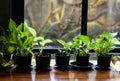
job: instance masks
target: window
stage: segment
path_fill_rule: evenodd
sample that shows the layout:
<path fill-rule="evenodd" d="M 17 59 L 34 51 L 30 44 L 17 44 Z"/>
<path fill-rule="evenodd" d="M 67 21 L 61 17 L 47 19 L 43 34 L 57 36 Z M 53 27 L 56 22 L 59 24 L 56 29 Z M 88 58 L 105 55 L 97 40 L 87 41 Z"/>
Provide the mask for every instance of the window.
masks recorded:
<path fill-rule="evenodd" d="M 31 26 L 35 28 L 38 34 L 47 38 L 58 39 L 71 40 L 71 38 L 76 36 L 81 33 L 81 25 L 82 7 L 82 0 L 44 0 L 25 0 L 25 18 L 24 16 L 25 22 L 26 22 Z M 89 0 L 88 3 L 88 12 L 87 33 L 90 37 L 94 37 L 99 35 L 100 34 L 104 31 L 115 32 L 119 32 L 119 22 L 120 22 L 119 18 L 116 18 L 120 15 L 119 10 L 120 12 L 120 5 L 119 7 L 120 1 L 120 0 Z"/>
<path fill-rule="evenodd" d="M 88 8 L 89 6 L 88 15 L 88 23 L 87 30 L 88 30 L 87 32 L 90 37 L 95 37 L 102 33 L 103 31 L 114 32 L 118 32 L 118 39 L 120 36 L 119 37 L 120 33 L 120 17 L 119 19 L 120 11 L 120 0 L 89 0 L 89 1 L 88 5 L 89 4 Z"/>
<path fill-rule="evenodd" d="M 26 0 L 25 3 L 25 7 L 24 12 L 25 17 L 24 18 L 26 23 L 32 27 L 34 27 L 36 30 L 38 35 L 43 36 L 46 38 L 49 38 L 54 40 L 59 39 L 63 39 L 67 41 L 69 41 L 74 37 L 82 33 L 81 30 L 82 30 L 81 27 L 82 8 L 82 1 L 80 0 L 75 1 L 75 0 L 44 0 Z M 85 18 L 87 18 L 87 12 L 86 14 L 86 16 L 84 12 L 84 15 L 82 19 L 84 19 L 82 24 L 84 27 L 86 23 Z M 87 4 L 87 2 L 83 0 L 84 4 Z M 83 34 L 84 33 L 87 31 L 83 29 L 84 30 Z M 87 10 L 87 7 L 88 6 L 84 5 L 86 8 Z M 87 11 L 84 9 L 85 13 Z"/>
<path fill-rule="evenodd" d="M 44 36 L 45 38 L 58 39 L 71 40 L 72 38 L 73 37 L 79 34 L 80 33 L 81 25 L 81 8 L 82 2 L 80 1 L 76 2 L 78 1 L 69 0 L 71 1 L 65 0 L 26 0 L 25 3 L 25 22 L 29 23 L 28 24 L 36 29 L 38 35 Z"/>

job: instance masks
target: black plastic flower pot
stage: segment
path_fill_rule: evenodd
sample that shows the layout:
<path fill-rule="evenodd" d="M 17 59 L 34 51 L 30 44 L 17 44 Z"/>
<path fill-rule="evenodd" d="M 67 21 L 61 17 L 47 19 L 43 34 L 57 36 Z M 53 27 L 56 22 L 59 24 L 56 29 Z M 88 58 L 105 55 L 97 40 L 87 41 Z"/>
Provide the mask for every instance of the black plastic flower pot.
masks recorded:
<path fill-rule="evenodd" d="M 56 65 L 54 66 L 61 68 L 67 68 L 69 65 L 70 56 L 66 56 L 56 55 L 55 59 Z"/>
<path fill-rule="evenodd" d="M 41 70 L 44 69 L 49 69 L 50 67 L 51 55 L 49 54 L 43 54 L 40 56 L 35 56 L 36 62 L 36 67 L 39 71 L 40 68 Z"/>
<path fill-rule="evenodd" d="M 30 68 L 31 64 L 31 62 L 32 56 L 17 56 L 17 67 L 20 68 Z"/>
<path fill-rule="evenodd" d="M 89 59 L 90 55 L 85 55 L 87 56 L 76 56 L 76 65 L 79 66 L 88 66 L 89 64 Z"/>
<path fill-rule="evenodd" d="M 11 54 L 5 54 L 7 55 L 3 55 L 6 62 L 9 62 L 11 57 Z"/>
<path fill-rule="evenodd" d="M 107 55 L 109 56 L 97 56 L 97 66 L 101 68 L 109 68 L 110 66 L 111 59 L 112 55 Z"/>
<path fill-rule="evenodd" d="M 3 54 L 4 61 L 9 62 L 11 59 L 11 54 L 5 54 L 4 56 Z M 12 68 L 12 64 L 10 64 L 7 66 L 2 66 L 0 63 L 0 70 L 7 69 L 11 69 Z"/>
<path fill-rule="evenodd" d="M 15 54 L 13 54 L 12 58 L 15 66 L 16 64 L 17 66 L 17 55 Z"/>

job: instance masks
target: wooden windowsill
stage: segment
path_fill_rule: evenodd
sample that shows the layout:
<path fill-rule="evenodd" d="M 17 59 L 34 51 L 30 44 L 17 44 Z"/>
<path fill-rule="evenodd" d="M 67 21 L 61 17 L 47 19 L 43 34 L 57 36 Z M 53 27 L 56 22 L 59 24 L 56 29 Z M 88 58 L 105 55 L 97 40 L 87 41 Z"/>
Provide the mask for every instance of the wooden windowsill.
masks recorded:
<path fill-rule="evenodd" d="M 9 71 L 0 71 L 0 81 L 119 81 L 120 79 L 120 73 L 115 70 L 115 69 L 111 67 L 111 69 L 109 70 L 104 70 L 106 71 L 100 70 L 98 70 L 94 68 L 91 70 L 86 71 L 76 70 L 58 70 L 54 68 L 55 62 L 54 60 L 51 60 L 51 67 L 49 71 L 38 71 L 34 69 L 24 70 L 19 70 L 15 71 L 17 70 Z M 96 65 L 96 61 L 91 60 L 90 62 L 94 64 L 95 65 Z"/>

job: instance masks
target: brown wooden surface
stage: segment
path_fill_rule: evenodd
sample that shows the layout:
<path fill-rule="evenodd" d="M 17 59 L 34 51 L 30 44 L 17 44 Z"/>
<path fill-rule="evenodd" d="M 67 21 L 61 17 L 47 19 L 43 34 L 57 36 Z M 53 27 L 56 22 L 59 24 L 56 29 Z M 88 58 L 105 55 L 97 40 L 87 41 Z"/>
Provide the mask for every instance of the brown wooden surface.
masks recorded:
<path fill-rule="evenodd" d="M 21 71 L 23 70 L 0 70 L 0 81 L 120 81 L 120 73 L 116 72 L 112 67 L 111 69 L 106 71 L 98 70 L 97 71 L 94 67 L 92 70 L 88 71 L 68 70 L 58 70 L 53 67 L 52 66 L 50 71 L 41 72 L 43 71 L 36 71 L 35 69 L 27 70 Z"/>

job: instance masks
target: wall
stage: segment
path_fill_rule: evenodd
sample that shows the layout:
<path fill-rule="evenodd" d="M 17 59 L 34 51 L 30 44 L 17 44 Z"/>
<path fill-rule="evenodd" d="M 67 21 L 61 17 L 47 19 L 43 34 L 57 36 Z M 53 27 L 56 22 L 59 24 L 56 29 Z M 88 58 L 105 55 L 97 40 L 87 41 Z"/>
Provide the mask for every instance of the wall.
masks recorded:
<path fill-rule="evenodd" d="M 10 18 L 11 12 L 11 0 L 0 0 L 0 26 L 4 26 L 2 27 L 7 28 L 8 27 L 8 23 Z"/>

